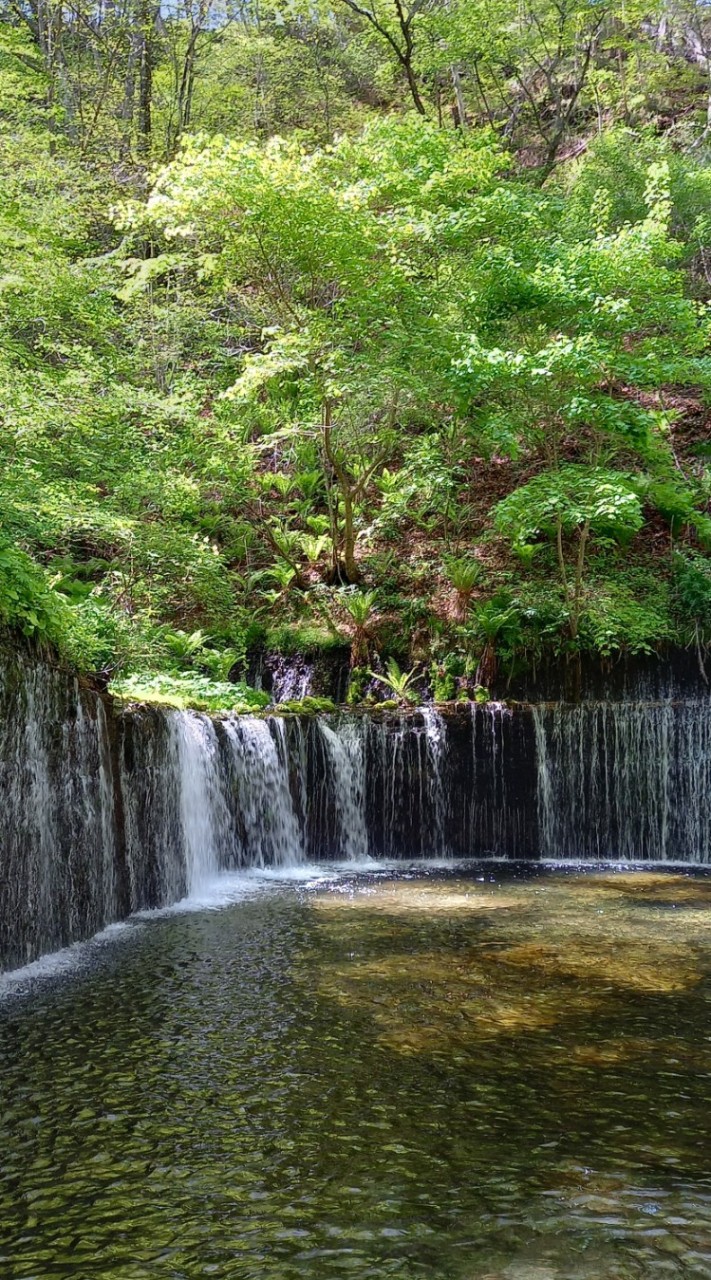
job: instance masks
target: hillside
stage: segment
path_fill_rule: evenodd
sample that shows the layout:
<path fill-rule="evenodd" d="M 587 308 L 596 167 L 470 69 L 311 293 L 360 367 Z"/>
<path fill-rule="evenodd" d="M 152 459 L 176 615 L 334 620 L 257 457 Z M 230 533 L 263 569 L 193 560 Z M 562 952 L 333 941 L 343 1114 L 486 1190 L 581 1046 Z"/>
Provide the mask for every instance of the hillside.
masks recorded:
<path fill-rule="evenodd" d="M 644 14 L 539 5 L 489 10 L 485 48 L 470 43 L 479 9 L 469 3 L 369 9 L 344 0 L 337 14 L 285 8 L 254 21 L 215 9 L 116 15 L 12 8 L 0 26 L 0 415 L 0 619 L 126 694 L 212 707 L 257 706 L 266 700 L 246 685 L 247 656 L 258 648 L 298 654 L 349 646 L 352 670 L 349 699 L 484 696 L 542 656 L 645 654 L 690 645 L 703 665 L 711 636 L 711 176 L 706 102 L 711 30 L 704 8 Z"/>

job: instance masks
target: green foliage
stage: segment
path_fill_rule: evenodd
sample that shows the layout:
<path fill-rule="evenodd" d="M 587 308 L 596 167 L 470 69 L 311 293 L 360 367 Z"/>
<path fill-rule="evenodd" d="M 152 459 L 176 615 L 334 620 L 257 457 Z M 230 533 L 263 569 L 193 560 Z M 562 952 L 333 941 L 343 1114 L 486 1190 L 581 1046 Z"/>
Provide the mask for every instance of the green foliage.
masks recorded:
<path fill-rule="evenodd" d="M 349 706 L 356 706 L 362 704 L 364 700 L 366 688 L 371 676 L 365 667 L 355 666 L 351 668 L 347 693 L 346 697 L 346 701 Z"/>
<path fill-rule="evenodd" d="M 520 622 L 518 607 L 506 591 L 500 591 L 476 609 L 474 617 L 474 631 L 480 642 L 486 645 L 493 645 L 504 636 L 511 645 L 517 639 Z"/>
<path fill-rule="evenodd" d="M 164 642 L 172 659 L 180 666 L 190 666 L 196 655 L 201 653 L 205 646 L 207 638 L 202 631 L 199 629 L 188 635 L 184 630 L 168 631 L 164 632 Z"/>
<path fill-rule="evenodd" d="M 0 546 L 0 622 L 3 626 L 16 628 L 27 637 L 60 645 L 66 640 L 71 626 L 71 614 L 62 598 L 50 588 L 44 576 L 28 555 L 13 546 Z"/>
<path fill-rule="evenodd" d="M 309 562 L 313 564 L 317 564 L 324 554 L 330 550 L 331 546 L 331 540 L 326 534 L 314 535 L 305 533 L 301 535 L 300 544 Z"/>
<path fill-rule="evenodd" d="M 301 654 L 311 655 L 343 646 L 344 640 L 337 632 L 318 623 L 309 622 L 300 624 L 287 623 L 271 628 L 265 636 L 265 644 L 267 648 L 272 649 L 284 655 Z"/>
<path fill-rule="evenodd" d="M 413 684 L 417 674 L 417 667 L 403 673 L 394 657 L 387 659 L 385 675 L 370 671 L 369 676 L 393 691 L 398 702 L 416 704 L 420 701 Z"/>
<path fill-rule="evenodd" d="M 480 583 L 482 576 L 482 567 L 478 561 L 461 557 L 449 557 L 446 562 L 446 573 L 457 594 L 459 619 L 465 619 L 475 586 Z"/>
<path fill-rule="evenodd" d="M 336 711 L 336 705 L 332 700 L 326 697 L 307 696 L 302 699 L 286 700 L 288 701 L 275 705 L 274 712 L 302 715 L 314 715 L 330 713 Z"/>
<path fill-rule="evenodd" d="M 559 528 L 568 536 L 587 525 L 593 535 L 606 540 L 626 541 L 641 528 L 643 521 L 640 501 L 635 488 L 629 478 L 618 472 L 567 465 L 554 472 L 544 472 L 505 498 L 496 508 L 495 523 L 497 528 L 510 536 L 513 544 L 519 546 L 542 536 L 550 538 L 555 536 Z"/>
<path fill-rule="evenodd" d="M 684 622 L 690 624 L 690 631 L 694 638 L 708 644 L 711 640 L 711 560 L 697 553 L 687 552 L 675 555 L 673 585 L 677 607 Z"/>
<path fill-rule="evenodd" d="M 623 578 L 594 585 L 589 593 L 580 623 L 580 643 L 583 648 L 607 656 L 620 652 L 627 652 L 636 655 L 653 653 L 673 639 L 674 633 L 670 618 L 668 592 L 647 575 L 635 575 L 636 581 Z"/>
<path fill-rule="evenodd" d="M 376 590 L 345 592 L 340 595 L 343 606 L 358 628 L 365 628 L 371 619 L 374 612 L 378 594 Z"/>
<path fill-rule="evenodd" d="M 608 547 L 628 541 L 643 525 L 641 502 L 631 477 L 597 468 L 567 465 L 553 472 L 543 472 L 499 503 L 494 517 L 497 529 L 509 535 L 514 546 L 529 545 L 537 538 L 544 537 L 555 541 L 558 570 L 571 640 L 576 644 L 585 643 L 581 638 L 581 624 L 586 606 L 586 576 L 587 554 L 592 540 L 600 547 Z M 607 651 L 600 632 L 596 632 L 592 647 Z M 574 555 L 568 553 L 568 542 L 573 539 Z"/>
<path fill-rule="evenodd" d="M 375 643 L 402 663 L 377 679 L 407 699 L 414 664 L 430 669 L 436 699 L 456 696 L 460 657 L 488 688 L 497 667 L 552 651 L 639 652 L 707 635 L 705 550 L 711 549 L 710 481 L 701 422 L 711 394 L 709 279 L 711 181 L 703 132 L 707 104 L 685 55 L 679 14 L 665 11 L 669 39 L 658 40 L 648 11 L 531 0 L 484 9 L 478 0 L 415 8 L 407 47 L 387 5 L 379 30 L 361 9 L 267 12 L 255 23 L 207 8 L 136 29 L 133 10 L 89 9 L 80 1 L 68 11 L 49 5 L 55 39 L 49 59 L 21 7 L 6 13 L 0 41 L 0 623 L 54 647 L 68 662 L 121 677 L 223 686 L 256 643 L 294 654 L 351 644 L 351 701 L 362 701 Z"/>
<path fill-rule="evenodd" d="M 228 681 L 230 674 L 235 667 L 244 662 L 246 650 L 244 646 L 236 647 L 227 646 L 220 649 L 204 649 L 199 653 L 198 660 L 199 667 L 208 674 L 211 679 L 219 683 Z"/>
<path fill-rule="evenodd" d="M 482 577 L 482 567 L 478 561 L 463 557 L 457 558 L 452 557 L 447 560 L 445 565 L 448 578 L 455 590 L 463 596 L 469 596 Z"/>
<path fill-rule="evenodd" d="M 110 686 L 110 692 L 124 701 L 158 703 L 181 709 L 190 708 L 209 712 L 232 711 L 259 711 L 269 704 L 269 696 L 243 683 L 227 683 L 214 681 L 196 674 L 174 675 L 159 674 L 152 676 L 135 676 L 113 682 Z"/>
<path fill-rule="evenodd" d="M 430 667 L 430 681 L 434 703 L 443 703 L 453 701 L 457 695 L 458 685 L 457 677 L 462 675 L 463 667 L 462 661 L 454 655 L 449 654 L 441 661 L 432 663 Z"/>
<path fill-rule="evenodd" d="M 694 530 L 704 546 L 711 546 L 709 519 L 698 508 L 698 497 L 691 487 L 679 482 L 678 478 L 674 481 L 642 477 L 639 484 L 639 490 L 647 503 L 662 515 L 669 525 L 672 536 L 676 537 L 687 527 Z"/>

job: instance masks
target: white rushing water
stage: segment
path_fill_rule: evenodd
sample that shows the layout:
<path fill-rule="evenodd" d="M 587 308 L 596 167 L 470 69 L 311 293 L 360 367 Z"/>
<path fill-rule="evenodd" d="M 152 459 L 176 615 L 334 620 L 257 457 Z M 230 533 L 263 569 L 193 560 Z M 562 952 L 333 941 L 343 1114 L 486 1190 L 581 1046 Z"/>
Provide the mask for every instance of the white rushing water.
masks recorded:
<path fill-rule="evenodd" d="M 224 730 L 230 746 L 239 817 L 244 829 L 244 860 L 255 866 L 281 866 L 304 861 L 303 839 L 292 796 L 285 722 L 276 718 L 267 720 L 250 717 L 224 721 Z"/>
<path fill-rule="evenodd" d="M 422 710 L 426 751 L 420 770 L 421 784 L 427 789 L 422 801 L 423 808 L 427 807 L 432 815 L 432 856 L 442 856 L 446 849 L 445 827 L 446 809 L 445 782 L 444 774 L 446 747 L 446 727 L 443 717 L 431 706 L 425 706 Z"/>
<path fill-rule="evenodd" d="M 313 664 L 304 658 L 285 658 L 278 662 L 272 674 L 272 688 L 271 692 L 272 702 L 276 704 L 295 700 L 299 701 L 312 693 L 313 675 Z"/>
<path fill-rule="evenodd" d="M 0 964 L 4 954 L 30 958 L 51 947 L 97 929 L 119 911 L 115 873 L 115 780 L 112 774 L 107 720 L 102 703 L 80 687 L 77 680 L 18 654 L 12 667 L 0 668 Z"/>
<path fill-rule="evenodd" d="M 345 721 L 335 729 L 323 719 L 317 725 L 323 740 L 331 771 L 331 781 L 339 827 L 340 857 L 354 862 L 368 857 L 369 842 L 366 817 L 366 743 L 361 723 L 355 720 Z"/>
<path fill-rule="evenodd" d="M 226 843 L 232 820 L 226 796 L 220 767 L 219 746 L 215 728 L 209 716 L 177 711 L 169 715 L 169 730 L 176 768 L 188 895 L 195 894 L 216 875 L 220 867 L 220 846 Z"/>

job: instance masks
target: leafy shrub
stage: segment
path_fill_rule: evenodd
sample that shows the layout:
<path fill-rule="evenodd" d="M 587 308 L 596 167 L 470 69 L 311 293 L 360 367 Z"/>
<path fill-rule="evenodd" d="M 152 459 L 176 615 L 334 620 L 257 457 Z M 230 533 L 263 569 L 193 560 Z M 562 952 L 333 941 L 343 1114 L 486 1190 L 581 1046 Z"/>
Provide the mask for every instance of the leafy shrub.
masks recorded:
<path fill-rule="evenodd" d="M 474 589 L 481 580 L 482 576 L 482 566 L 477 560 L 465 557 L 451 557 L 445 562 L 445 566 L 448 578 L 457 594 L 459 616 L 463 619 L 466 615 Z"/>
<path fill-rule="evenodd" d="M 180 709 L 192 709 L 213 712 L 236 710 L 241 712 L 245 710 L 256 711 L 264 709 L 269 703 L 269 695 L 254 689 L 244 683 L 223 683 L 187 674 L 182 676 L 160 674 L 151 676 L 133 676 L 113 682 L 109 691 L 125 701 L 163 704 Z"/>
<path fill-rule="evenodd" d="M 456 698 L 458 690 L 458 679 L 464 674 L 464 661 L 459 655 L 449 653 L 441 661 L 432 663 L 430 667 L 430 681 L 434 703 L 449 702 Z"/>
<path fill-rule="evenodd" d="M 554 471 L 543 472 L 502 500 L 495 509 L 495 523 L 498 531 L 510 535 L 514 545 L 529 544 L 541 537 L 553 538 L 559 524 L 564 534 L 569 535 L 589 524 L 592 533 L 599 537 L 624 541 L 641 528 L 643 521 L 640 501 L 634 484 L 629 477 L 620 472 L 569 464 Z"/>
<path fill-rule="evenodd" d="M 689 621 L 706 642 L 711 636 L 711 560 L 698 554 L 687 552 L 677 554 L 674 559 L 674 570 L 673 583 L 678 611 L 684 621 Z"/>
<path fill-rule="evenodd" d="M 346 701 L 349 706 L 355 706 L 361 704 L 364 699 L 367 686 L 371 678 L 368 671 L 365 667 L 353 667 L 350 672 L 348 689 L 346 697 Z"/>
<path fill-rule="evenodd" d="M 668 609 L 668 592 L 666 583 L 650 579 L 646 582 L 640 578 L 636 581 L 626 580 L 609 581 L 591 588 L 581 617 L 579 641 L 581 647 L 605 656 L 622 651 L 637 655 L 653 653 L 661 644 L 673 640 L 674 632 Z"/>
<path fill-rule="evenodd" d="M 67 641 L 71 625 L 71 613 L 66 601 L 50 587 L 43 572 L 26 553 L 13 546 L 0 545 L 0 624 L 18 628 L 25 636 L 49 642 L 63 648 Z"/>
<path fill-rule="evenodd" d="M 368 673 L 371 677 L 391 690 L 399 702 L 417 704 L 420 700 L 418 695 L 413 685 L 414 680 L 417 674 L 417 667 L 406 672 L 402 671 L 394 656 L 387 659 L 385 676 L 372 671 Z"/>
<path fill-rule="evenodd" d="M 228 681 L 230 673 L 237 665 L 244 662 L 245 658 L 244 648 L 228 647 L 222 649 L 204 648 L 198 653 L 197 664 L 213 681 L 220 682 Z"/>

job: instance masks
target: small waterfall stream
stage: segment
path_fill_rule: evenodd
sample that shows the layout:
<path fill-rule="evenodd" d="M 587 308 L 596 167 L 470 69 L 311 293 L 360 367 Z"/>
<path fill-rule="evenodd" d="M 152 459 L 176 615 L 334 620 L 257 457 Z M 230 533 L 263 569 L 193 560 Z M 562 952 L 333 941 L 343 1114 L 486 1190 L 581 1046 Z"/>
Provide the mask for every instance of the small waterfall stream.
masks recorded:
<path fill-rule="evenodd" d="M 369 841 L 365 808 L 366 794 L 365 758 L 365 740 L 359 723 L 354 720 L 346 721 L 337 729 L 322 719 L 317 722 L 319 731 L 323 739 L 331 770 L 331 778 L 338 821 L 339 853 L 342 858 L 351 861 L 362 861 L 368 858 Z"/>
<path fill-rule="evenodd" d="M 213 717 L 193 712 L 141 707 L 117 714 L 110 704 L 65 673 L 22 655 L 0 666 L 0 965 L 16 965 L 84 937 L 131 912 L 199 896 L 219 873 L 244 868 L 281 867 L 331 859 L 359 862 L 367 858 L 487 857 L 711 862 L 711 699 L 562 703 L 512 709 L 502 704 L 314 717 Z"/>
<path fill-rule="evenodd" d="M 446 803 L 444 770 L 445 766 L 446 736 L 446 726 L 443 718 L 434 707 L 428 706 L 423 709 L 425 756 L 420 769 L 420 779 L 425 788 L 425 794 L 421 796 L 421 806 L 430 810 L 432 817 L 431 841 L 432 845 L 431 854 L 435 857 L 442 857 L 446 851 Z"/>
<path fill-rule="evenodd" d="M 196 894 L 226 863 L 225 850 L 226 836 L 232 826 L 227 796 L 222 781 L 217 733 L 211 719 L 206 715 L 172 712 L 169 716 L 170 759 L 178 774 L 178 794 L 184 853 L 187 894 Z"/>

